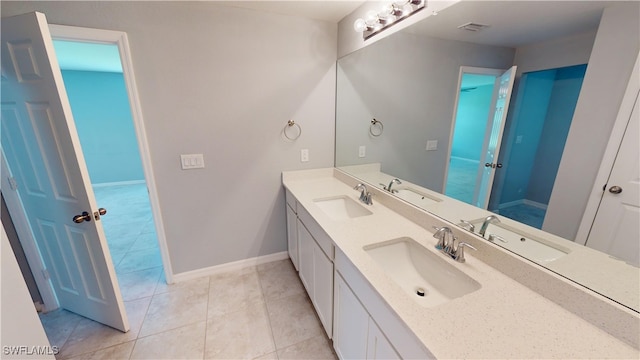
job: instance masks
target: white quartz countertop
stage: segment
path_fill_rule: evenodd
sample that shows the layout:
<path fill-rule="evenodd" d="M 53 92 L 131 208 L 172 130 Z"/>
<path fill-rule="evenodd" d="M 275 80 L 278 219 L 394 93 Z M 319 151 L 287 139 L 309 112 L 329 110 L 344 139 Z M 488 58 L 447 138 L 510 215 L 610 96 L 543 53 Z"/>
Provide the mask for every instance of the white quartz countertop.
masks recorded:
<path fill-rule="evenodd" d="M 587 358 L 640 358 L 640 352 L 477 259 L 471 251 L 466 252 L 466 263 L 457 263 L 437 251 L 434 247 L 436 240 L 431 232 L 391 210 L 374 199 L 374 204 L 366 207 L 374 214 L 356 218 L 338 221 L 330 218 L 315 204 L 314 200 L 333 196 L 346 195 L 357 201 L 359 193 L 334 177 L 332 168 L 299 172 L 283 173 L 283 182 L 286 187 L 332 239 L 336 247 L 342 251 L 408 327 L 423 343 L 426 348 L 437 358 L 480 358 L 484 359 L 525 358 L 566 358 L 570 359 Z M 421 244 L 428 250 L 446 258 L 456 267 L 482 285 L 479 290 L 431 308 L 421 306 L 397 285 L 363 249 L 364 246 L 402 237 L 409 237 Z"/>

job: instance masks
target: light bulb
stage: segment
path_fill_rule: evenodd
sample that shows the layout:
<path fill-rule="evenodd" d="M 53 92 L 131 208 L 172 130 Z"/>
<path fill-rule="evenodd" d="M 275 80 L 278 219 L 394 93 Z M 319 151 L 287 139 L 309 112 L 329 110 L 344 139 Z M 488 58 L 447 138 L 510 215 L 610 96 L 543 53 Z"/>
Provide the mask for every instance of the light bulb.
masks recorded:
<path fill-rule="evenodd" d="M 378 17 L 377 13 L 373 10 L 371 10 L 367 12 L 365 19 L 366 25 L 371 26 L 375 26 L 378 22 Z"/>
<path fill-rule="evenodd" d="M 354 30 L 357 32 L 362 32 L 366 31 L 368 27 L 364 19 L 360 18 L 358 18 L 354 23 Z"/>
<path fill-rule="evenodd" d="M 402 16 L 406 16 L 412 13 L 413 11 L 413 7 L 409 2 L 402 7 Z"/>

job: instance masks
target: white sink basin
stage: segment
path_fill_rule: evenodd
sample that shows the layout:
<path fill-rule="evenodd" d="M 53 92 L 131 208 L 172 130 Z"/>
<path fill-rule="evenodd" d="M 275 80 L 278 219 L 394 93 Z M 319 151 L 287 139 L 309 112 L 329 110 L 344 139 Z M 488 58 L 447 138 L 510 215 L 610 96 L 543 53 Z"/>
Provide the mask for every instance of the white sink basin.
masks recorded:
<path fill-rule="evenodd" d="M 364 250 L 382 267 L 388 276 L 392 279 L 417 302 L 426 307 L 433 307 L 478 290 L 482 285 L 455 267 L 458 265 L 462 265 L 428 250 L 411 238 L 404 237 L 375 244 L 365 246 Z M 424 291 L 424 297 L 417 294 L 420 290 Z"/>
<path fill-rule="evenodd" d="M 437 203 L 442 201 L 442 199 L 438 198 L 409 187 L 405 188 L 397 188 L 395 194 L 398 197 L 411 203 L 421 206 Z"/>
<path fill-rule="evenodd" d="M 492 233 L 503 239 L 494 239 L 494 243 L 519 255 L 538 263 L 548 263 L 564 256 L 571 252 L 569 249 L 545 239 L 534 236 L 503 223 L 490 223 L 486 230 L 484 236 L 487 240 Z M 477 232 L 480 228 L 484 219 L 479 219 L 471 221 L 475 226 Z"/>
<path fill-rule="evenodd" d="M 336 197 L 317 199 L 314 200 L 317 206 L 331 218 L 334 220 L 344 220 L 351 219 L 372 214 L 373 213 L 349 197 L 345 196 L 338 196 Z"/>

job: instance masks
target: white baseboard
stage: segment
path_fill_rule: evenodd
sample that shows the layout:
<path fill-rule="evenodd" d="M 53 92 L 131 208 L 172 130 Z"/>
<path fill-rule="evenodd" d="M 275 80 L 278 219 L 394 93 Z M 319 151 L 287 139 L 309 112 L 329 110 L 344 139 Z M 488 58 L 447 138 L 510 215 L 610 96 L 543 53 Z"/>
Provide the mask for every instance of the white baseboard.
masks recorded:
<path fill-rule="evenodd" d="M 181 282 L 207 276 L 213 275 L 224 272 L 239 270 L 248 267 L 255 266 L 266 263 L 287 259 L 289 258 L 288 251 L 276 253 L 252 258 L 251 258 L 223 264 L 172 275 L 174 282 Z"/>
<path fill-rule="evenodd" d="M 112 182 L 100 183 L 92 184 L 92 187 L 96 188 L 97 187 L 106 187 L 113 186 L 134 185 L 143 184 L 147 182 L 144 180 L 132 180 L 130 181 Z"/>
<path fill-rule="evenodd" d="M 523 201 L 524 204 L 535 207 L 541 209 L 546 210 L 548 206 L 549 205 L 525 199 Z"/>
<path fill-rule="evenodd" d="M 545 210 L 547 209 L 548 205 L 526 199 L 519 199 L 521 200 L 510 201 L 512 202 L 503 203 L 499 205 L 499 209 L 503 209 L 514 206 L 523 204 Z"/>

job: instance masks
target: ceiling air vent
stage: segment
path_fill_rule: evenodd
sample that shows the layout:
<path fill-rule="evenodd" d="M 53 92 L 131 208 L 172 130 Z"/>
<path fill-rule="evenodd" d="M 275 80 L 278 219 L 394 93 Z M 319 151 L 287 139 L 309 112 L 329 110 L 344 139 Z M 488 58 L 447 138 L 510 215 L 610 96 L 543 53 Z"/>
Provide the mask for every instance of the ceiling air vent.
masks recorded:
<path fill-rule="evenodd" d="M 477 32 L 486 28 L 490 26 L 488 25 L 470 22 L 459 26 L 456 28 L 460 29 L 473 32 Z"/>

